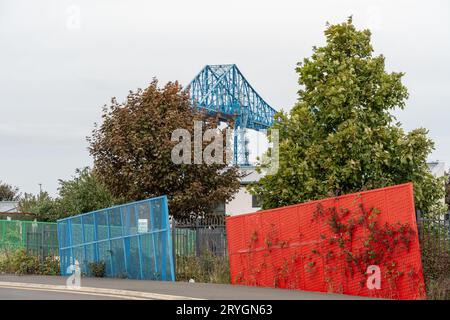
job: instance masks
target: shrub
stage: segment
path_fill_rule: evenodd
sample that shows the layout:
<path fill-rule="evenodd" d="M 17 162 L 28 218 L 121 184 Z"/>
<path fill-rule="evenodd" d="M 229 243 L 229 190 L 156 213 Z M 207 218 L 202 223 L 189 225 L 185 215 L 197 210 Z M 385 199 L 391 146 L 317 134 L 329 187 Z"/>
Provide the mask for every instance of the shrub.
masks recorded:
<path fill-rule="evenodd" d="M 194 256 L 181 256 L 177 255 L 176 260 L 176 281 L 186 281 L 193 279 L 197 282 L 211 283 L 228 284 L 230 283 L 230 275 L 228 259 L 227 257 L 223 257 L 217 256 L 206 250 L 200 257 Z"/>
<path fill-rule="evenodd" d="M 41 263 L 40 265 L 39 272 L 40 275 L 59 275 L 60 273 L 60 263 L 59 256 L 47 256 Z"/>
<path fill-rule="evenodd" d="M 2 272 L 9 273 L 14 273 L 18 275 L 27 274 L 33 274 L 37 273 L 37 270 L 39 266 L 39 261 L 36 261 L 37 259 L 27 254 L 24 249 L 19 249 L 11 252 L 5 251 L 0 265 Z"/>
<path fill-rule="evenodd" d="M 437 280 L 429 279 L 427 281 L 427 299 L 432 300 L 450 300 L 450 277 L 446 277 L 448 278 L 442 278 Z"/>
<path fill-rule="evenodd" d="M 423 269 L 427 293 L 427 299 L 433 300 L 450 299 L 450 248 L 448 242 L 448 238 L 440 238 L 438 234 L 432 231 L 421 236 L 421 252 Z"/>
<path fill-rule="evenodd" d="M 88 264 L 90 272 L 90 275 L 94 277 L 99 277 L 101 278 L 105 276 L 106 274 L 106 263 L 103 261 L 99 261 L 101 262 L 92 262 Z"/>
<path fill-rule="evenodd" d="M 11 251 L 7 250 L 3 250 L 0 256 L 0 273 L 7 273 L 19 275 L 31 274 L 44 275 L 55 275 L 59 274 L 60 269 L 59 258 L 50 256 L 41 261 L 39 257 L 28 254 L 25 249 L 19 249 Z"/>

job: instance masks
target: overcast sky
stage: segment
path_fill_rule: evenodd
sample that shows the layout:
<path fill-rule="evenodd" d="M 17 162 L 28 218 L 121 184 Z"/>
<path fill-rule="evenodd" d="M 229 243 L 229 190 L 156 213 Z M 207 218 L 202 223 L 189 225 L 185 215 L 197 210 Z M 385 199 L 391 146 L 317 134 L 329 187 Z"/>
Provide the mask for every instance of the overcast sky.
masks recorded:
<path fill-rule="evenodd" d="M 92 165 L 85 138 L 89 135 L 95 122 L 100 120 L 101 108 L 114 96 L 122 100 L 130 89 L 145 87 L 155 75 L 162 84 L 170 80 L 178 80 L 184 85 L 188 84 L 204 65 L 235 63 L 262 97 L 276 109 L 289 110 L 296 101 L 298 88 L 295 64 L 311 54 L 312 45 L 324 45 L 325 22 L 340 23 L 352 14 L 357 27 L 372 29 L 375 52 L 386 55 L 388 71 L 405 71 L 404 81 L 411 95 L 405 110 L 396 114 L 407 130 L 419 127 L 427 127 L 437 146 L 430 159 L 450 162 L 450 103 L 450 1 L 360 1 L 272 1 L 226 0 L 181 1 L 45 0 L 0 0 L 0 180 L 19 186 L 22 192 L 39 192 L 38 182 L 54 195 L 57 189 L 57 179 L 71 178 L 75 168 Z"/>

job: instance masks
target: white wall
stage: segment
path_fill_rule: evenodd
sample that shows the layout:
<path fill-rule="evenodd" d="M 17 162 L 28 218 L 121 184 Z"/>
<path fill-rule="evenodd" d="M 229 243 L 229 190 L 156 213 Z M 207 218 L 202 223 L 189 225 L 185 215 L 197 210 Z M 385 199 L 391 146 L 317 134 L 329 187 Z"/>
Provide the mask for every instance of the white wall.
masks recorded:
<path fill-rule="evenodd" d="M 445 163 L 443 162 L 439 162 L 435 164 L 432 169 L 431 172 L 435 177 L 440 178 L 438 177 L 443 177 L 445 174 Z"/>
<path fill-rule="evenodd" d="M 252 205 L 252 195 L 247 192 L 245 188 L 245 186 L 241 186 L 241 187 L 237 194 L 236 194 L 234 199 L 225 205 L 225 211 L 227 215 L 236 215 L 255 212 L 261 208 L 257 207 L 259 208 L 253 208 Z"/>
<path fill-rule="evenodd" d="M 445 164 L 444 162 L 436 161 L 434 162 L 432 162 L 428 163 L 429 168 L 434 177 L 439 178 L 444 177 L 445 175 Z M 444 196 L 441 200 L 441 204 L 445 204 L 445 198 Z M 443 184 L 443 188 L 445 187 Z"/>

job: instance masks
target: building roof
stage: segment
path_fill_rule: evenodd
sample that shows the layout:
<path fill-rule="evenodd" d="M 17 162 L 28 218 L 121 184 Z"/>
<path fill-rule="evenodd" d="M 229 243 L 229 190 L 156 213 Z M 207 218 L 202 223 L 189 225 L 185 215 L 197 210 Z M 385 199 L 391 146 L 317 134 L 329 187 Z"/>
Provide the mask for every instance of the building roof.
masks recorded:
<path fill-rule="evenodd" d="M 0 213 L 18 213 L 19 211 L 19 202 L 17 201 L 0 201 Z"/>
<path fill-rule="evenodd" d="M 433 162 L 428 162 L 427 164 L 430 171 L 435 177 L 440 177 L 444 176 L 445 172 L 445 164 L 444 162 L 436 161 L 431 161 Z"/>
<path fill-rule="evenodd" d="M 20 212 L 19 207 L 19 202 L 17 201 L 0 201 L 0 220 L 6 219 L 8 217 L 13 219 L 14 220 L 30 220 L 36 217 L 35 216 L 35 215 L 31 213 L 24 212 Z"/>
<path fill-rule="evenodd" d="M 257 172 L 254 166 L 250 166 L 248 167 L 241 167 L 239 168 L 240 172 L 244 174 L 240 181 L 241 185 L 246 185 L 255 182 L 259 181 L 264 175 Z"/>

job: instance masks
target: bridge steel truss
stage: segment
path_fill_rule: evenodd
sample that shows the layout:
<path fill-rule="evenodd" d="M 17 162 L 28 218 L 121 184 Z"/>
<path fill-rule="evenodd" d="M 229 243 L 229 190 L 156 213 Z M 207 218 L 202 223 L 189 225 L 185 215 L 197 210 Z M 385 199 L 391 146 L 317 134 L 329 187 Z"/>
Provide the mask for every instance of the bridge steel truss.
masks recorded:
<path fill-rule="evenodd" d="M 246 137 L 246 133 L 248 129 L 260 131 L 265 130 L 273 125 L 274 117 L 276 110 L 271 107 L 253 88 L 242 74 L 235 64 L 229 64 L 225 65 L 206 65 L 194 79 L 189 83 L 190 96 L 193 104 L 198 108 L 205 111 L 211 115 L 218 115 L 220 119 L 228 123 L 234 120 L 233 164 L 241 166 L 249 166 L 249 160 L 248 141 Z"/>

